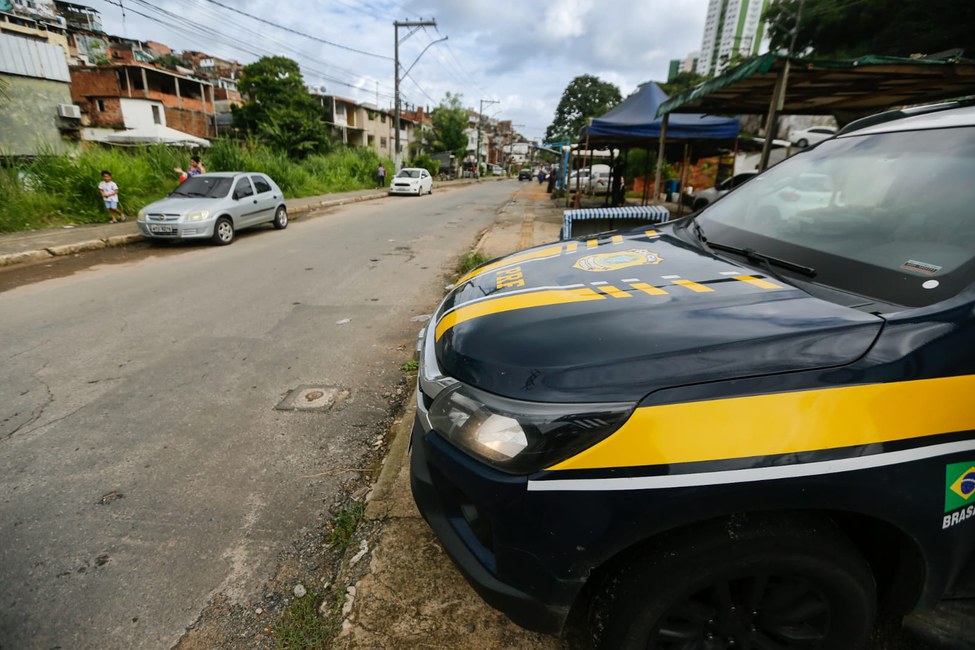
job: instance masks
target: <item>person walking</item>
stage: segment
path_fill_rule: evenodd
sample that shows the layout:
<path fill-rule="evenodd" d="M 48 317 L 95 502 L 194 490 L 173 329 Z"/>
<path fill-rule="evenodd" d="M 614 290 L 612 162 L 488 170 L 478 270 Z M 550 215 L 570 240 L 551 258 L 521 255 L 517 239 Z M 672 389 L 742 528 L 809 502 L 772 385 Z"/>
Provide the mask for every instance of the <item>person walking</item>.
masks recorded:
<path fill-rule="evenodd" d="M 180 175 L 180 183 L 190 177 L 206 173 L 206 170 L 199 156 L 191 156 L 189 168 L 185 171 L 179 167 L 175 167 L 174 171 Z"/>
<path fill-rule="evenodd" d="M 98 188 L 106 208 L 110 217 L 110 223 L 115 223 L 127 221 L 126 215 L 120 210 L 118 201 L 119 187 L 112 179 L 112 174 L 106 170 L 102 172 L 102 181 L 98 184 Z"/>
<path fill-rule="evenodd" d="M 386 170 L 382 162 L 380 162 L 377 171 L 377 187 L 381 189 L 385 188 L 386 182 Z"/>

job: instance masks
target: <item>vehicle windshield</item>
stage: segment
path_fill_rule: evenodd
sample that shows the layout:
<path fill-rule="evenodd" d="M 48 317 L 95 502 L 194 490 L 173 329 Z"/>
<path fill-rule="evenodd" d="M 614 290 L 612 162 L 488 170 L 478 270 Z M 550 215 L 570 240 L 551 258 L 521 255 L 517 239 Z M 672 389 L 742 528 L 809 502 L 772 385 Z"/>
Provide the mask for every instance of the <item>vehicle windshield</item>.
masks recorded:
<path fill-rule="evenodd" d="M 739 187 L 695 218 L 701 234 L 720 252 L 720 245 L 751 251 L 815 269 L 813 282 L 900 306 L 924 306 L 955 296 L 975 280 L 975 128 L 967 127 L 845 137 L 823 143 L 812 150 L 789 159 Z"/>
<path fill-rule="evenodd" d="M 415 169 L 402 169 L 395 177 L 402 178 L 419 178 L 422 171 Z"/>
<path fill-rule="evenodd" d="M 189 177 L 177 187 L 174 191 L 170 193 L 169 197 L 220 198 L 224 197 L 229 194 L 233 179 L 226 177 L 219 177 L 204 174 L 196 176 Z"/>

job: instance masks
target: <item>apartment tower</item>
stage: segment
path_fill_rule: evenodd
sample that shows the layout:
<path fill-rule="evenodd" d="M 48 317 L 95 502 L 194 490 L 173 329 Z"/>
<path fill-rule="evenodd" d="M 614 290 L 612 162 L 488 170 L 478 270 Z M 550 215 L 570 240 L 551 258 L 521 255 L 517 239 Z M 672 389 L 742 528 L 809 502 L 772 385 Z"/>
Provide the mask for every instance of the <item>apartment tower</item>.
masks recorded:
<path fill-rule="evenodd" d="M 761 41 L 764 35 L 764 24 L 761 19 L 764 10 L 770 0 L 709 0 L 708 12 L 696 72 L 703 75 L 712 76 L 721 72 L 732 61 L 735 54 L 747 57 L 758 53 Z"/>

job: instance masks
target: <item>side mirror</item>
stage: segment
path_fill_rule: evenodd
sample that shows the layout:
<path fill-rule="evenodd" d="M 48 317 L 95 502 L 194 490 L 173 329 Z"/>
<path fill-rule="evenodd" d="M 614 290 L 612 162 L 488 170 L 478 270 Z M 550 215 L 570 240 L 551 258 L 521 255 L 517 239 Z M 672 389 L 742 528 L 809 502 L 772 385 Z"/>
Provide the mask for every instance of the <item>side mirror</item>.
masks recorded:
<path fill-rule="evenodd" d="M 239 200 L 242 198 L 240 192 L 235 190 L 233 193 L 232 198 L 235 200 Z"/>

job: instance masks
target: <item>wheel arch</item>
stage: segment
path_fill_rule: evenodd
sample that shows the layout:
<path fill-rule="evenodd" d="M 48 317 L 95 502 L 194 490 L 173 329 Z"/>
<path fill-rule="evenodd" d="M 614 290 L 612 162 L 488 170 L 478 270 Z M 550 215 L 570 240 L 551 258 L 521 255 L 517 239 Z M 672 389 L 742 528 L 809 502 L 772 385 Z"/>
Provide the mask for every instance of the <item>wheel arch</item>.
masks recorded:
<path fill-rule="evenodd" d="M 855 547 L 870 567 L 876 581 L 878 602 L 886 609 L 899 613 L 909 613 L 918 603 L 923 593 L 927 574 L 927 563 L 920 546 L 912 536 L 894 524 L 873 516 L 857 512 L 821 509 L 785 509 L 781 510 L 759 510 L 734 513 L 681 525 L 662 531 L 621 550 L 590 570 L 589 577 L 573 608 L 573 612 L 585 610 L 592 595 L 592 586 L 601 584 L 599 578 L 654 552 L 666 552 L 667 548 L 693 540 L 695 536 L 719 530 L 727 530 L 743 521 L 763 522 L 813 522 L 834 527 Z"/>

